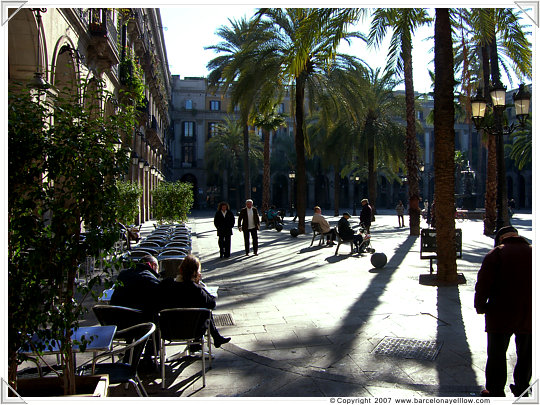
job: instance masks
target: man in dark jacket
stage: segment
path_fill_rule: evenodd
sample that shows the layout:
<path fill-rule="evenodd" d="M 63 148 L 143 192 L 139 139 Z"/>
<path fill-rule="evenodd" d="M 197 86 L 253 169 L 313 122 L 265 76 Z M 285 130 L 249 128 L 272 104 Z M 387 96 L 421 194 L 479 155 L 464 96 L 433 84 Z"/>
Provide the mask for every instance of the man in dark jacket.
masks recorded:
<path fill-rule="evenodd" d="M 158 271 L 159 265 L 157 259 L 151 255 L 147 255 L 140 260 L 135 266 L 121 271 L 118 276 L 116 285 L 110 303 L 112 305 L 122 306 L 141 310 L 145 314 L 148 321 L 154 322 L 159 306 L 159 286 Z"/>
<path fill-rule="evenodd" d="M 368 199 L 364 199 L 361 201 L 362 207 L 362 209 L 360 215 L 360 224 L 363 226 L 367 233 L 370 233 L 370 228 L 372 217 L 372 209 L 369 203 Z"/>
<path fill-rule="evenodd" d="M 486 380 L 486 389 L 482 392 L 482 396 L 505 396 L 504 390 L 507 378 L 506 363 L 506 354 L 511 336 L 515 335 L 517 359 L 513 375 L 515 383 L 509 386 L 515 396 L 519 396 L 526 391 L 529 386 L 532 372 L 532 247 L 524 238 L 519 236 L 517 230 L 510 226 L 500 228 L 495 237 L 495 247 L 485 257 L 478 273 L 475 291 L 474 303 L 477 313 L 485 315 L 485 329 L 488 335 L 487 354 L 487 361 L 485 370 Z"/>
<path fill-rule="evenodd" d="M 218 207 L 217 211 L 214 218 L 214 224 L 217 230 L 218 240 L 218 244 L 220 251 L 220 258 L 226 258 L 230 257 L 231 240 L 232 230 L 234 226 L 235 221 L 234 214 L 230 210 L 228 203 L 224 202 L 221 202 Z"/>
<path fill-rule="evenodd" d="M 246 205 L 240 212 L 238 219 L 238 226 L 239 230 L 243 231 L 244 237 L 245 247 L 245 251 L 246 255 L 249 255 L 249 239 L 251 235 L 253 245 L 253 249 L 254 255 L 258 255 L 258 241 L 257 232 L 260 228 L 260 224 L 259 215 L 257 209 L 253 205 L 253 201 L 250 199 L 246 200 Z"/>
<path fill-rule="evenodd" d="M 348 241 L 352 239 L 357 249 L 359 243 L 362 239 L 362 235 L 357 233 L 356 235 L 349 222 L 350 216 L 349 212 L 345 212 L 338 222 L 337 227 L 338 232 L 341 238 Z"/>

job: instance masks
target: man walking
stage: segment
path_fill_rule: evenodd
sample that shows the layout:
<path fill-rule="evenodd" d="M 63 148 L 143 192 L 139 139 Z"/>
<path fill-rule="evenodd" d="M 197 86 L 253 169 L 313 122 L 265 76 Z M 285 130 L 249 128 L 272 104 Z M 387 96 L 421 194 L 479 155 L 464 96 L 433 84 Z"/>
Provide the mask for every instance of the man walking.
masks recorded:
<path fill-rule="evenodd" d="M 495 247 L 485 257 L 478 273 L 475 289 L 474 305 L 478 314 L 485 314 L 485 329 L 487 333 L 487 361 L 485 370 L 486 382 L 486 389 L 481 392 L 482 396 L 505 397 L 504 391 L 507 377 L 506 354 L 511 336 L 515 334 L 517 361 L 513 372 L 514 383 L 509 386 L 515 396 L 521 396 L 529 387 L 532 371 L 532 247 L 524 238 L 519 236 L 517 230 L 511 226 L 505 226 L 498 231 L 495 238 Z"/>
<path fill-rule="evenodd" d="M 258 241 L 257 232 L 260 228 L 260 224 L 258 211 L 253 205 L 253 201 L 250 199 L 246 200 L 246 205 L 240 212 L 238 219 L 238 229 L 243 231 L 244 237 L 246 257 L 249 255 L 249 238 L 251 234 L 253 246 L 253 251 L 254 255 L 258 255 Z"/>

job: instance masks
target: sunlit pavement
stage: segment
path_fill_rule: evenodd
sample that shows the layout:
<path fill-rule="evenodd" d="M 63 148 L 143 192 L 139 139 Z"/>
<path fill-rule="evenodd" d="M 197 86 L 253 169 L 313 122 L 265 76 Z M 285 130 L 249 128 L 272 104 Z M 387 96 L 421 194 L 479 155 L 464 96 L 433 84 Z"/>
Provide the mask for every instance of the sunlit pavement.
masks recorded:
<path fill-rule="evenodd" d="M 306 218 L 307 234 L 293 238 L 289 231 L 298 225 L 286 217 L 283 232 L 262 229 L 259 233 L 259 256 L 245 256 L 242 234 L 235 228 L 232 240 L 232 256 L 220 260 L 212 212 L 194 212 L 189 221 L 194 236 L 193 251 L 203 262 L 203 279 L 208 285 L 219 285 L 218 305 L 214 314 L 230 314 L 235 325 L 218 327 L 223 335 L 232 337 L 232 341 L 213 351 L 215 358 L 206 374 L 207 384 L 203 389 L 200 362 L 167 365 L 167 389 L 163 390 L 159 373 L 142 374 L 149 396 L 336 397 L 340 396 L 387 397 L 477 396 L 483 387 L 486 346 L 483 316 L 477 315 L 472 305 L 477 272 L 484 256 L 493 247 L 493 239 L 483 235 L 482 220 L 469 220 L 455 225 L 463 230 L 463 258 L 457 260 L 458 272 L 464 275 L 467 284 L 449 287 L 433 287 L 419 284 L 419 275 L 429 273 L 429 260 L 420 260 L 420 237 L 409 237 L 409 227 L 398 228 L 394 211 L 379 211 L 371 230 L 373 247 L 387 256 L 388 262 L 383 268 L 373 268 L 370 254 L 350 254 L 349 244 L 342 244 L 336 257 L 334 247 L 318 247 L 318 238 L 311 247 L 310 217 Z M 532 240 L 532 214 L 517 213 L 511 222 L 524 236 Z M 408 355 L 401 346 L 385 349 L 378 344 L 386 338 L 385 343 L 395 338 L 415 346 Z M 134 391 L 118 387 L 110 390 L 112 396 L 134 395 Z M 512 343 L 509 349 L 509 385 L 515 355 Z M 336 224 L 339 217 L 329 217 L 331 224 Z M 152 229 L 152 223 L 146 223 L 144 231 Z"/>

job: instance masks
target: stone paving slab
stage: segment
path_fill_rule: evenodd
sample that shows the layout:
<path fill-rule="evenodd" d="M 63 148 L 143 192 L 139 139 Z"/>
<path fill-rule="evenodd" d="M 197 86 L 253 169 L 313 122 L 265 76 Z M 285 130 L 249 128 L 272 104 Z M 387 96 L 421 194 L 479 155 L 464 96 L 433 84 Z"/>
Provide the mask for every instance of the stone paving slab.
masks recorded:
<path fill-rule="evenodd" d="M 219 259 L 212 212 L 195 212 L 189 221 L 193 234 L 193 251 L 203 263 L 203 279 L 208 284 L 220 286 L 217 313 L 229 313 L 236 325 L 219 328 L 223 334 L 232 337 L 232 342 L 214 350 L 213 368 L 206 371 L 207 386 L 201 389 L 200 362 L 168 368 L 167 389 L 162 391 L 159 374 L 145 375 L 143 379 L 150 396 L 235 397 L 327 397 L 339 396 L 394 397 L 478 396 L 484 382 L 486 342 L 483 317 L 476 314 L 473 306 L 474 286 L 478 269 L 484 256 L 493 247 L 493 239 L 482 235 L 483 227 L 481 220 L 471 220 L 457 224 L 463 231 L 463 259 L 458 259 L 458 271 L 464 274 L 467 284 L 451 287 L 436 287 L 419 285 L 419 275 L 429 273 L 429 260 L 419 260 L 419 237 L 408 236 L 408 228 L 397 228 L 394 213 L 381 211 L 372 227 L 372 246 L 387 255 L 388 264 L 380 269 L 372 268 L 369 255 L 349 254 L 349 246 L 342 245 L 336 257 L 334 248 L 312 246 L 309 224 L 307 234 L 292 238 L 289 232 L 296 224 L 286 217 L 283 232 L 262 229 L 259 233 L 259 256 L 245 256 L 242 236 L 236 229 L 232 237 L 232 256 L 228 259 Z M 443 342 L 440 351 L 433 361 L 397 358 L 374 355 L 372 350 L 386 336 Z M 517 213 L 513 220 L 523 236 L 532 239 L 532 215 Z M 122 387 L 111 390 L 112 396 L 131 396 L 135 393 Z M 512 344 L 509 350 L 510 363 L 515 362 Z M 151 231 L 150 224 L 144 224 L 143 233 Z M 336 224 L 339 217 L 329 217 L 331 224 Z"/>

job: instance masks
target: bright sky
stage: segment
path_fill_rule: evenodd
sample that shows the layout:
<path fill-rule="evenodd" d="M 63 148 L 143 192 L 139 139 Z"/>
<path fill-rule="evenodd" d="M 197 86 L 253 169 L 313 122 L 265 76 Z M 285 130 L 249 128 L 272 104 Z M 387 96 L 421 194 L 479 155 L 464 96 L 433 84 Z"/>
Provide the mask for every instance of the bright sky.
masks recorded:
<path fill-rule="evenodd" d="M 182 78 L 193 76 L 207 76 L 208 72 L 206 66 L 209 61 L 219 55 L 212 50 L 204 50 L 206 46 L 219 44 L 221 38 L 214 34 L 221 25 L 230 26 L 229 19 L 239 19 L 245 16 L 249 19 L 257 9 L 248 6 L 232 5 L 228 6 L 216 5 L 187 6 L 165 7 L 160 8 L 163 25 L 166 29 L 164 33 L 170 70 L 171 74 L 178 75 Z M 423 41 L 423 39 L 433 35 L 433 26 L 421 28 L 414 41 L 413 56 L 413 70 L 415 86 L 415 90 L 419 92 L 430 92 L 431 81 L 427 69 L 433 70 L 432 57 L 430 50 L 433 46 L 433 41 Z M 355 40 L 350 47 L 345 43 L 339 52 L 353 54 L 369 62 L 370 66 L 384 68 L 386 62 L 387 46 L 389 37 L 386 42 L 378 51 L 368 51 L 363 41 Z M 367 21 L 356 29 L 362 32 L 367 32 L 369 22 Z"/>
<path fill-rule="evenodd" d="M 249 18 L 253 15 L 256 9 L 249 5 L 230 5 L 215 4 L 211 5 L 182 5 L 161 7 L 161 13 L 168 58 L 171 74 L 180 75 L 181 78 L 193 76 L 205 77 L 209 73 L 206 68 L 207 63 L 218 55 L 212 50 L 204 50 L 206 46 L 218 44 L 222 39 L 214 34 L 221 25 L 230 26 L 229 19 L 239 19 L 245 16 Z M 419 28 L 414 38 L 413 49 L 413 71 L 415 92 L 426 93 L 432 91 L 430 78 L 428 70 L 434 70 L 433 63 L 433 39 L 425 40 L 434 35 L 434 24 Z M 386 41 L 378 50 L 368 50 L 362 40 L 356 40 L 350 47 L 345 43 L 339 51 L 357 56 L 368 62 L 370 66 L 384 68 L 390 36 L 387 36 Z M 369 19 L 355 29 L 367 34 L 369 26 Z M 504 81 L 508 88 L 517 88 L 518 82 L 514 79 L 513 86 Z M 505 7 L 517 7 L 513 3 L 505 3 Z M 430 7 L 436 4 L 433 2 L 419 6 Z M 488 5 L 493 8 L 496 4 L 492 2 Z M 367 8 L 373 5 L 361 4 Z M 524 22 L 531 25 L 530 19 Z M 404 89 L 403 83 L 398 89 Z M 465 6 L 470 7 L 474 5 L 470 4 Z M 506 79 L 503 73 L 502 78 Z"/>

